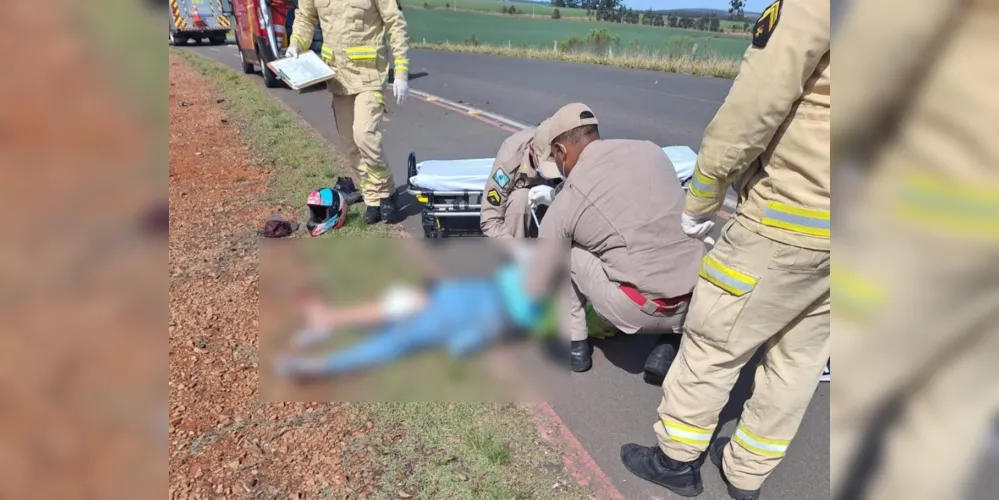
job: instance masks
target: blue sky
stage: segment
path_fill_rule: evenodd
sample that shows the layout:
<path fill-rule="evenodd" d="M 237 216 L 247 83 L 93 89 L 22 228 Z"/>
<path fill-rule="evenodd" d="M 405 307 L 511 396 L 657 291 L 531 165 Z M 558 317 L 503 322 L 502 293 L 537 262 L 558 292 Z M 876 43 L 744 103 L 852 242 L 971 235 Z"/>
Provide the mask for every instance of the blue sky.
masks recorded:
<path fill-rule="evenodd" d="M 638 10 L 645 10 L 651 8 L 655 10 L 660 10 L 686 8 L 709 8 L 727 10 L 730 6 L 729 0 L 624 0 L 624 4 L 629 7 Z M 753 12 L 760 12 L 768 6 L 774 0 L 745 0 L 745 6 L 743 10 Z"/>

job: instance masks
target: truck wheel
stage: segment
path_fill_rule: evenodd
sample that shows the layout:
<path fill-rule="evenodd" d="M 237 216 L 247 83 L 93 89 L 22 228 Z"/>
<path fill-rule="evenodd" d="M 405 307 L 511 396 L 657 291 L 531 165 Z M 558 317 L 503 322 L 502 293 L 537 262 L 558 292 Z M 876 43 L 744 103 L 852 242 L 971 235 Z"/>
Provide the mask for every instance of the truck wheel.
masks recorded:
<path fill-rule="evenodd" d="M 246 61 L 244 51 L 236 46 L 239 53 L 241 62 L 241 67 L 244 74 L 252 74 L 254 71 L 254 65 Z"/>
<path fill-rule="evenodd" d="M 180 45 L 179 44 L 179 42 L 176 36 L 172 31 L 169 35 L 168 39 L 169 45 L 174 46 Z"/>
<path fill-rule="evenodd" d="M 258 57 L 261 62 L 261 68 L 264 81 L 266 88 L 275 88 L 280 87 L 281 81 L 268 67 L 266 63 L 266 59 L 261 56 L 259 49 L 258 50 Z"/>
<path fill-rule="evenodd" d="M 217 37 L 210 37 L 208 42 L 212 45 L 220 45 L 224 43 L 225 41 L 225 37 L 221 37 L 215 36 Z"/>

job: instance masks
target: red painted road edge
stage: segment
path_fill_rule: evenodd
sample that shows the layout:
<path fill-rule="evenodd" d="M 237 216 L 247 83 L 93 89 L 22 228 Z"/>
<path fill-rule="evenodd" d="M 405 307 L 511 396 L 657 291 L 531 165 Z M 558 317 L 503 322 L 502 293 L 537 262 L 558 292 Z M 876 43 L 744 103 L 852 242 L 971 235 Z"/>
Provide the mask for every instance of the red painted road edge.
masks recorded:
<path fill-rule="evenodd" d="M 590 489 L 596 500 L 625 500 L 624 496 L 617 490 L 610 479 L 594 461 L 549 404 L 543 402 L 531 404 L 534 415 L 534 421 L 540 436 L 554 449 L 562 451 L 563 463 L 569 473 L 580 486 Z"/>

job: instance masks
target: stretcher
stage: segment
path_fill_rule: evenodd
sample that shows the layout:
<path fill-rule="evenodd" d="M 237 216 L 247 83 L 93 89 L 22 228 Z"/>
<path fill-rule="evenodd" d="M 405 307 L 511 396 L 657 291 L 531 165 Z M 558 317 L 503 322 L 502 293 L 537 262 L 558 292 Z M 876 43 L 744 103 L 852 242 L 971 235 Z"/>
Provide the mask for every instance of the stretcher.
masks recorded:
<path fill-rule="evenodd" d="M 451 160 L 427 160 L 417 163 L 415 152 L 409 154 L 407 170 L 407 191 L 422 205 L 421 220 L 425 238 L 446 238 L 452 236 L 476 236 L 481 234 L 479 215 L 483 198 L 483 191 L 494 162 L 494 158 Z M 693 150 L 686 146 L 671 146 L 662 148 L 672 162 L 681 185 L 686 189 L 692 177 L 697 156 Z"/>

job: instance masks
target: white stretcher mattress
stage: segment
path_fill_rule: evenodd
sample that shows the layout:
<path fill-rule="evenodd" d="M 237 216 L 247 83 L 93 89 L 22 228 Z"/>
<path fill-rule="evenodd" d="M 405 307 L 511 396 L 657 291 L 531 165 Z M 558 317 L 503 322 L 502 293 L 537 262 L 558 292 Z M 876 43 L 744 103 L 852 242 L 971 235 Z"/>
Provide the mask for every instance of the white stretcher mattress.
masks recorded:
<path fill-rule="evenodd" d="M 482 192 L 493 165 L 494 157 L 484 159 L 446 160 L 427 160 L 417 164 L 417 175 L 410 177 L 410 185 L 424 190 L 441 191 L 465 191 Z M 690 179 L 693 173 L 697 155 L 692 149 L 686 146 L 671 146 L 662 148 L 672 162 L 681 184 Z"/>

